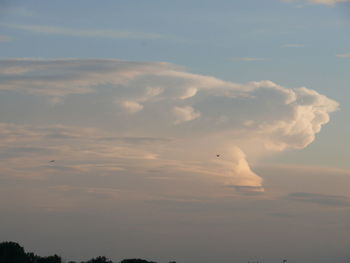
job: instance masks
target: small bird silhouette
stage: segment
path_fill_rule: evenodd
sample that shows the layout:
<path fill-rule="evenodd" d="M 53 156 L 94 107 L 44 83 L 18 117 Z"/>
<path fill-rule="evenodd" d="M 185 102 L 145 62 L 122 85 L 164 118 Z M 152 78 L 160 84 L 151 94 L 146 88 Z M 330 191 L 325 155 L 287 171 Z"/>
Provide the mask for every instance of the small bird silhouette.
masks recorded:
<path fill-rule="evenodd" d="M 51 163 L 55 162 L 55 160 L 50 160 L 52 161 L 48 161 Z"/>
<path fill-rule="evenodd" d="M 217 154 L 216 157 L 220 157 L 220 154 Z"/>

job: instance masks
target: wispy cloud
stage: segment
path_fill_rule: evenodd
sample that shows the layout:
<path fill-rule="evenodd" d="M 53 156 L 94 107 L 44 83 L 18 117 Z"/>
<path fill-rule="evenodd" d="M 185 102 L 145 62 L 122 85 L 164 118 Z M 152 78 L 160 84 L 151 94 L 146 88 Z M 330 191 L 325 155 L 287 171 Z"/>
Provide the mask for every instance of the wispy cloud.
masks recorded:
<path fill-rule="evenodd" d="M 350 2 L 350 0 L 309 0 L 310 2 L 318 4 L 331 5 L 338 4 L 336 3 L 341 3 Z"/>
<path fill-rule="evenodd" d="M 350 2 L 350 0 L 283 0 L 281 1 L 288 2 L 305 2 L 315 4 L 329 5 L 330 6 L 340 3 Z"/>
<path fill-rule="evenodd" d="M 295 216 L 295 215 L 287 213 L 270 213 L 269 215 L 276 218 L 287 219 L 294 218 Z"/>
<path fill-rule="evenodd" d="M 342 54 L 337 54 L 336 57 L 341 58 L 350 58 L 350 53 L 346 53 Z"/>
<path fill-rule="evenodd" d="M 236 57 L 231 59 L 234 61 L 252 62 L 261 61 L 266 61 L 270 59 L 263 58 L 251 57 Z"/>
<path fill-rule="evenodd" d="M 291 44 L 286 44 L 281 47 L 290 48 L 301 48 L 306 46 L 304 44 L 290 43 Z"/>
<path fill-rule="evenodd" d="M 5 35 L 0 35 L 0 43 L 5 42 L 9 42 L 13 41 L 13 38 L 9 36 Z"/>
<path fill-rule="evenodd" d="M 16 5 L 15 1 L 0 1 L 0 15 L 8 15 L 24 17 L 33 17 L 37 15 L 37 14 L 32 11 L 32 10 Z"/>
<path fill-rule="evenodd" d="M 61 35 L 75 37 L 99 38 L 122 39 L 176 39 L 175 37 L 153 33 L 149 33 L 126 31 L 117 30 L 99 29 L 75 29 L 63 27 L 56 26 L 36 25 L 29 25 L 13 24 L 1 23 L 0 26 L 6 27 L 19 30 L 40 34 Z"/>

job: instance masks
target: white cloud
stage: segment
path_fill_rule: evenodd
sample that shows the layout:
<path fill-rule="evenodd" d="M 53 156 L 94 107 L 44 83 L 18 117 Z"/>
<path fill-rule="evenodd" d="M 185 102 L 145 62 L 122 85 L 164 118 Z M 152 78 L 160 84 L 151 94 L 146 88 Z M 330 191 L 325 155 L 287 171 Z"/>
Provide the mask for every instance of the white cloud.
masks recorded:
<path fill-rule="evenodd" d="M 338 103 L 313 90 L 302 87 L 293 89 L 284 87 L 271 81 L 264 81 L 241 84 L 225 81 L 214 77 L 189 73 L 178 66 L 166 63 L 131 62 L 116 60 L 91 60 L 69 59 L 59 60 L 7 59 L 0 62 L 0 90 L 5 90 L 47 97 L 48 99 L 57 98 L 64 102 L 55 106 L 57 110 L 66 106 L 66 102 L 80 114 L 77 120 L 71 119 L 68 123 L 90 120 L 91 108 L 87 98 L 100 98 L 96 102 L 104 106 L 116 102 L 123 107 L 103 107 L 100 111 L 96 109 L 98 129 L 74 128 L 64 128 L 56 138 L 74 138 L 76 143 L 65 149 L 61 140 L 53 149 L 50 145 L 51 150 L 68 151 L 64 155 L 77 162 L 97 160 L 105 165 L 111 161 L 120 162 L 128 169 L 138 169 L 125 160 L 140 159 L 139 166 L 157 160 L 158 166 L 181 170 L 213 175 L 227 179 L 228 184 L 257 189 L 262 186 L 262 179 L 252 170 L 250 160 L 257 161 L 268 153 L 274 153 L 288 149 L 303 149 L 315 140 L 315 136 L 330 119 L 330 113 L 338 110 Z M 48 135 L 43 134 L 44 128 L 37 129 L 8 124 L 3 124 L 0 128 L 2 141 L 6 147 L 24 141 L 30 146 L 41 147 L 46 138 L 53 138 Z M 135 144 L 127 147 L 119 140 L 113 140 L 126 133 L 137 138 L 158 138 L 171 137 L 171 141 L 155 140 L 148 144 Z M 73 117 L 67 116 L 61 118 L 64 125 L 64 120 Z M 113 144 L 107 139 L 102 138 L 112 137 Z M 215 157 L 218 152 L 221 158 Z M 107 109 L 117 111 L 111 113 Z"/>
<path fill-rule="evenodd" d="M 200 117 L 201 114 L 200 113 L 195 111 L 192 107 L 188 106 L 184 106 L 186 107 L 175 107 L 174 109 L 174 113 L 176 118 L 176 122 L 174 123 L 179 123 L 191 121 L 199 117 Z"/>
<path fill-rule="evenodd" d="M 131 113 L 135 113 L 143 109 L 143 107 L 140 103 L 133 101 L 125 101 L 121 102 L 122 107 L 128 112 Z"/>
<path fill-rule="evenodd" d="M 255 172 L 252 171 L 251 167 L 250 167 L 245 155 L 242 151 L 241 149 L 233 147 L 230 151 L 231 151 L 232 158 L 233 162 L 228 164 L 230 166 L 232 174 L 232 182 L 228 182 L 228 184 L 231 184 L 235 186 L 246 186 L 250 187 L 256 191 L 261 191 L 262 189 L 262 182 L 263 182 L 262 178 L 258 176 Z"/>
<path fill-rule="evenodd" d="M 80 59 L 62 59 L 52 60 L 30 59 L 3 59 L 0 65 L 0 73 L 7 77 L 0 82 L 0 89 L 5 90 L 15 90 L 55 97 L 64 96 L 70 94 L 82 94 L 95 92 L 95 88 L 102 85 L 121 85 L 140 76 L 166 70 L 170 65 L 166 63 L 138 63 L 115 60 L 95 59 L 86 60 Z"/>
<path fill-rule="evenodd" d="M 188 88 L 185 92 L 180 98 L 183 99 L 187 99 L 192 97 L 195 96 L 198 91 L 198 89 L 193 87 L 192 88 Z"/>

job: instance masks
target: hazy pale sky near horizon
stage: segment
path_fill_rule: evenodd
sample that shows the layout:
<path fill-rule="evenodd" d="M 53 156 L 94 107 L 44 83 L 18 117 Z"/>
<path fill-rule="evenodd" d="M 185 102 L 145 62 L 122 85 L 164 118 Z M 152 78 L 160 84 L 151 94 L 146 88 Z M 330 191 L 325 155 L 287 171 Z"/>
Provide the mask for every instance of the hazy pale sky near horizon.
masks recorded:
<path fill-rule="evenodd" d="M 281 262 L 285 257 L 291 262 L 347 263 L 350 259 L 350 192 L 349 134 L 350 0 L 245 0 L 107 1 L 77 0 L 46 1 L 28 0 L 24 1 L 0 1 L 0 239 L 17 241 L 28 250 L 44 255 L 58 253 L 68 260 L 83 260 L 100 255 L 105 255 L 116 261 L 126 258 L 142 258 L 162 262 Z"/>

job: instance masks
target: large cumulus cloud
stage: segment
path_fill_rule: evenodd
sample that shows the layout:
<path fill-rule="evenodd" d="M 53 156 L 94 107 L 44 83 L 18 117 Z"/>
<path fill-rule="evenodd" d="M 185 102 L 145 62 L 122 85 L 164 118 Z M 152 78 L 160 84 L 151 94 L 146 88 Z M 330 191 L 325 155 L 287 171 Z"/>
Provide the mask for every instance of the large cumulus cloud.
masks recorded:
<path fill-rule="evenodd" d="M 94 127 L 92 134 L 86 135 L 86 129 L 68 128 L 64 117 L 60 118 L 60 124 L 70 131 L 70 140 L 76 138 L 76 145 L 83 144 L 82 137 L 95 138 L 84 143 L 84 147 L 100 156 L 109 151 L 108 146 L 116 150 L 107 157 L 122 158 L 117 148 L 121 140 L 113 140 L 107 143 L 96 138 L 106 137 L 105 132 L 111 138 L 127 134 L 133 138 L 172 138 L 166 141 L 161 140 L 162 147 L 158 147 L 159 141 L 154 140 L 152 144 L 133 143 L 131 147 L 122 143 L 123 159 L 127 159 L 129 151 L 134 158 L 158 160 L 159 166 L 174 161 L 188 165 L 186 169 L 197 169 L 201 165 L 213 174 L 229 176 L 228 184 L 262 190 L 262 180 L 250 166 L 248 160 L 252 159 L 257 160 L 266 153 L 283 151 L 287 149 L 302 149 L 314 141 L 322 126 L 330 121 L 330 113 L 338 110 L 338 103 L 315 91 L 304 87 L 296 88 L 287 88 L 270 81 L 263 81 L 240 84 L 222 80 L 214 77 L 189 73 L 181 67 L 167 63 L 135 62 L 95 59 L 88 60 L 74 59 L 50 60 L 22 59 L 7 59 L 0 62 L 0 90 L 43 97 L 60 103 L 54 107 L 65 107 L 69 102 L 72 109 L 80 110 L 79 123 L 91 116 L 91 108 L 83 111 L 86 94 L 103 104 L 95 104 L 96 110 L 101 107 L 98 127 Z M 15 129 L 19 141 L 22 136 L 18 130 L 27 130 L 26 139 L 35 142 L 35 136 L 50 126 L 46 124 L 37 129 L 4 123 L 1 126 L 1 136 L 6 137 L 8 148 L 12 141 L 8 129 Z M 112 119 L 102 118 L 107 111 L 114 114 Z M 60 137 L 60 145 L 64 144 L 65 137 Z M 54 148 L 51 141 L 48 147 Z M 215 157 L 220 152 L 220 158 Z M 103 163 L 103 158 L 98 159 Z"/>

